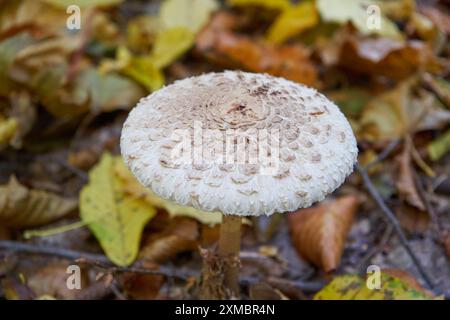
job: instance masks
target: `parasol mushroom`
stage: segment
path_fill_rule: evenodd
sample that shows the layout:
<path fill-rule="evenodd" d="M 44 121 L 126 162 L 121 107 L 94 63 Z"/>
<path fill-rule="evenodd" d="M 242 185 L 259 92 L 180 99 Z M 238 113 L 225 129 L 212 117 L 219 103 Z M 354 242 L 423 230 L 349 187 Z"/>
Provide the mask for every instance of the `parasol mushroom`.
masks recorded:
<path fill-rule="evenodd" d="M 237 296 L 239 291 L 238 279 L 241 224 L 242 216 L 271 215 L 276 212 L 289 212 L 310 206 L 315 202 L 320 201 L 342 184 L 347 176 L 352 172 L 358 153 L 355 137 L 348 122 L 337 106 L 316 90 L 284 79 L 262 74 L 256 74 L 237 71 L 227 71 L 220 73 L 210 73 L 177 81 L 143 99 L 130 113 L 123 127 L 121 139 L 121 151 L 126 164 L 141 183 L 162 197 L 182 205 L 190 206 L 209 212 L 218 211 L 223 213 L 218 252 L 220 258 L 238 262 L 223 264 L 223 286 L 229 290 L 231 296 Z"/>

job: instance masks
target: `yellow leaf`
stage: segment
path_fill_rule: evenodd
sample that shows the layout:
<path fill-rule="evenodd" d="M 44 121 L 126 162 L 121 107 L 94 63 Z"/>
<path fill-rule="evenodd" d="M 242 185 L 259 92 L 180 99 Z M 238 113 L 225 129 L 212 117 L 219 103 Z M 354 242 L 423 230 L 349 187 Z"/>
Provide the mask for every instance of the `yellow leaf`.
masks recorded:
<path fill-rule="evenodd" d="M 268 9 L 283 10 L 288 9 L 291 5 L 289 0 L 229 0 L 228 3 L 232 6 L 256 6 L 263 7 Z"/>
<path fill-rule="evenodd" d="M 276 44 L 281 43 L 293 36 L 298 34 L 307 29 L 313 27 L 318 23 L 319 19 L 314 3 L 310 2 L 304 2 L 287 9 L 280 14 L 269 30 L 268 35 L 268 40 Z"/>
<path fill-rule="evenodd" d="M 195 34 L 209 21 L 210 14 L 218 8 L 218 3 L 214 0 L 165 0 L 161 6 L 160 13 L 160 18 L 164 27 L 168 29 L 179 27 L 183 27 L 188 29 Z"/>
<path fill-rule="evenodd" d="M 431 159 L 434 161 L 438 160 L 450 151 L 450 130 L 447 130 L 444 134 L 431 142 L 427 147 L 428 153 Z"/>
<path fill-rule="evenodd" d="M 334 279 L 324 288 L 314 296 L 314 300 L 430 300 L 435 298 L 427 293 L 424 289 L 413 286 L 405 280 L 390 275 L 385 272 L 381 272 L 380 285 L 380 289 L 369 289 L 365 281 L 357 275 L 345 275 L 339 276 Z M 370 276 L 376 276 L 374 274 Z"/>
<path fill-rule="evenodd" d="M 154 65 L 158 68 L 161 69 L 169 65 L 176 60 L 187 51 L 189 50 L 194 43 L 194 34 L 188 29 L 184 27 L 173 28 L 164 30 L 158 33 L 154 46 L 153 51 L 152 57 Z"/>
<path fill-rule="evenodd" d="M 18 123 L 16 119 L 12 118 L 5 119 L 0 116 L 0 146 L 9 144 L 15 135 L 16 132 L 18 128 Z"/>
<path fill-rule="evenodd" d="M 77 201 L 63 198 L 55 194 L 40 190 L 29 189 L 19 183 L 13 175 L 8 184 L 0 186 L 0 225 L 16 228 L 32 227 L 48 223 L 62 217 L 74 210 L 77 206 Z"/>
<path fill-rule="evenodd" d="M 130 265 L 135 259 L 138 253 L 141 235 L 144 227 L 149 220 L 156 214 L 156 209 L 147 202 L 142 199 L 130 196 L 122 189 L 122 185 L 120 180 L 115 173 L 114 168 L 118 165 L 118 160 L 108 154 L 104 154 L 99 164 L 92 169 L 89 175 L 90 179 L 89 184 L 82 189 L 80 196 L 80 213 L 82 220 L 86 222 L 100 243 L 106 254 L 113 263 L 122 266 Z"/>
<path fill-rule="evenodd" d="M 123 1 L 124 0 L 45 0 L 43 1 L 59 8 L 65 9 L 72 5 L 74 5 L 78 6 L 82 8 L 90 6 L 112 6 L 117 5 Z"/>
<path fill-rule="evenodd" d="M 400 38 L 402 37 L 396 25 L 382 14 L 379 15 L 379 25 L 377 25 L 375 19 L 372 28 L 371 21 L 367 18 L 376 18 L 376 12 L 368 11 L 369 6 L 376 4 L 376 2 L 371 0 L 342 0 L 338 1 L 332 0 L 317 0 L 316 4 L 321 16 L 324 21 L 344 24 L 351 21 L 356 28 L 363 34 L 377 34 L 394 38 Z"/>
<path fill-rule="evenodd" d="M 166 210 L 172 217 L 177 216 L 183 216 L 192 218 L 197 220 L 204 224 L 213 225 L 221 223 L 222 214 L 218 212 L 206 212 L 190 207 L 182 206 L 170 201 L 161 198 L 154 193 L 149 189 L 141 185 L 134 177 L 125 165 L 120 157 L 118 157 L 114 160 L 118 162 L 115 167 L 115 171 L 120 180 L 121 186 L 126 194 L 133 197 L 144 200 L 153 206 Z"/>

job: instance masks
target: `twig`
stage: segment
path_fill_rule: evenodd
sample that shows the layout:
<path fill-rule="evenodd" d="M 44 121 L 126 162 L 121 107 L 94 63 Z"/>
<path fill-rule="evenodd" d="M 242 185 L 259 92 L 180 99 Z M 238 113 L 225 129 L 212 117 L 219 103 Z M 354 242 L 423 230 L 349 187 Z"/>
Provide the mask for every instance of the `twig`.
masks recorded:
<path fill-rule="evenodd" d="M 4 249 L 33 254 L 40 254 L 60 257 L 95 266 L 105 269 L 111 272 L 118 272 L 122 273 L 126 272 L 147 274 L 160 275 L 185 280 L 191 276 L 194 276 L 194 273 L 184 272 L 183 274 L 178 270 L 164 266 L 159 266 L 154 269 L 150 269 L 132 266 L 128 267 L 121 267 L 115 266 L 110 262 L 106 256 L 100 254 L 96 254 L 76 251 L 62 248 L 42 246 L 22 243 L 14 241 L 0 241 L 0 249 Z"/>
<path fill-rule="evenodd" d="M 394 139 L 396 140 L 392 140 L 377 157 L 376 159 L 375 159 L 365 166 L 366 170 L 370 169 L 370 168 L 386 159 L 395 149 L 400 143 L 403 140 L 399 139 Z"/>
<path fill-rule="evenodd" d="M 401 227 L 399 222 L 393 213 L 385 203 L 382 197 L 377 190 L 373 184 L 366 170 L 362 168 L 357 165 L 357 170 L 361 176 L 363 180 L 364 185 L 379 207 L 393 227 L 398 236 L 401 243 L 411 258 L 414 264 L 424 280 L 428 286 L 432 289 L 434 288 L 434 284 L 430 277 L 425 270 L 417 257 L 410 246 L 406 237 Z"/>

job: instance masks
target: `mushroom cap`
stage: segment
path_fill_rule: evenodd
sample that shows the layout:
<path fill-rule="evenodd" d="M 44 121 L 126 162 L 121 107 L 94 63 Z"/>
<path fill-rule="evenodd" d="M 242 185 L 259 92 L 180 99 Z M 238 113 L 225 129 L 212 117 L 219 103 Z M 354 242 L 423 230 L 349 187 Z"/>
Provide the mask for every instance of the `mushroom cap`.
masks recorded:
<path fill-rule="evenodd" d="M 339 187 L 353 170 L 358 154 L 356 141 L 349 123 L 336 105 L 314 89 L 284 79 L 262 74 L 228 71 L 220 73 L 210 73 L 177 81 L 142 99 L 130 113 L 123 127 L 121 138 L 121 151 L 126 164 L 141 183 L 163 198 L 208 212 L 219 211 L 225 214 L 249 216 L 293 211 L 299 208 L 308 207 Z"/>

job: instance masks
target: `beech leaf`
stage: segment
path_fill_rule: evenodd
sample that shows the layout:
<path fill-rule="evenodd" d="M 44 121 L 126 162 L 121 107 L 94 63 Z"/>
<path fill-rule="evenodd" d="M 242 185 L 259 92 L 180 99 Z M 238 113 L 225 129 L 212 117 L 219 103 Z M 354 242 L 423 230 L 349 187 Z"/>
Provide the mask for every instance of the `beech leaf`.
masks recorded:
<path fill-rule="evenodd" d="M 319 17 L 316 9 L 314 3 L 310 2 L 305 2 L 297 5 L 282 12 L 271 26 L 268 32 L 267 38 L 270 42 L 277 43 L 281 43 L 289 38 L 298 34 L 307 29 L 315 26 L 319 22 Z"/>
<path fill-rule="evenodd" d="M 122 266 L 130 265 L 135 259 L 138 253 L 141 235 L 144 227 L 149 220 L 156 214 L 156 209 L 147 202 L 142 199 L 127 195 L 122 187 L 122 183 L 115 174 L 114 168 L 117 164 L 117 160 L 108 154 L 104 154 L 98 165 L 93 168 L 89 173 L 90 183 L 82 189 L 80 196 L 80 215 L 82 219 L 92 231 L 100 243 L 106 254 L 113 263 Z"/>
<path fill-rule="evenodd" d="M 295 213 L 288 215 L 290 229 L 292 240 L 297 251 L 304 258 L 327 272 L 334 270 L 338 267 L 344 247 L 346 239 L 352 223 L 354 215 L 358 207 L 358 201 L 356 197 L 348 195 L 337 199 L 322 203 L 314 207 L 299 210 Z"/>
<path fill-rule="evenodd" d="M 165 29 L 181 27 L 189 29 L 192 33 L 196 33 L 207 23 L 212 12 L 218 8 L 218 3 L 214 0 L 167 0 L 162 3 L 160 10 L 160 18 Z"/>
<path fill-rule="evenodd" d="M 12 228 L 26 228 L 33 227 L 49 223 L 62 217 L 74 210 L 77 206 L 77 201 L 64 198 L 52 193 L 41 190 L 30 189 L 20 184 L 13 175 L 7 185 L 0 186 L 0 224 Z"/>

